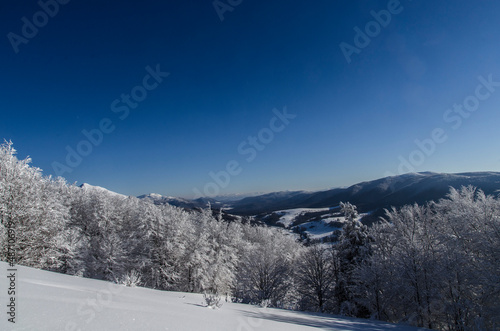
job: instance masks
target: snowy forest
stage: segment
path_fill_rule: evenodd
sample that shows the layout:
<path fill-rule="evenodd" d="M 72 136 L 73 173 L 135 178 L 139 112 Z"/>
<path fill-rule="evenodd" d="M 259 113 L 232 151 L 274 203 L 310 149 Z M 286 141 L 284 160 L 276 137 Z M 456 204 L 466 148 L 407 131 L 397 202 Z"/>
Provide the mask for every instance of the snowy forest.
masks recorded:
<path fill-rule="evenodd" d="M 62 178 L 45 177 L 39 169 L 30 165 L 30 159 L 19 160 L 11 142 L 0 145 L 0 230 L 1 260 L 36 268 L 123 284 L 162 290 L 205 293 L 207 300 L 219 305 L 225 300 L 289 309 L 314 311 L 403 323 L 437 330 L 492 330 L 500 328 L 500 200 L 472 187 L 452 188 L 446 199 L 424 205 L 411 205 L 387 211 L 386 216 L 370 228 L 358 221 L 356 207 L 347 202 L 340 205 L 347 219 L 338 241 L 334 244 L 305 246 L 294 234 L 281 228 L 258 226 L 249 222 L 225 221 L 210 210 L 189 211 L 168 205 L 155 205 L 151 201 L 118 195 L 107 191 L 85 189 L 68 183 Z"/>

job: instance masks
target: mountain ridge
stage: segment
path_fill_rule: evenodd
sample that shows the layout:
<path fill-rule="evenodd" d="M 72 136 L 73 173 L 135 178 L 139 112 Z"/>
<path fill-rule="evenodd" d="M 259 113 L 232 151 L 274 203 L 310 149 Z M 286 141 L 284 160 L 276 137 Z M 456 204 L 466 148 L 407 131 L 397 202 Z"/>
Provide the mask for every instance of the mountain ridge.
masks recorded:
<path fill-rule="evenodd" d="M 252 215 L 279 210 L 297 208 L 321 208 L 335 206 L 341 201 L 348 201 L 358 206 L 359 211 L 370 211 L 381 208 L 385 208 L 393 206 L 397 207 L 411 203 L 423 203 L 433 200 L 438 200 L 445 197 L 451 187 L 458 188 L 471 185 L 483 190 L 487 195 L 500 191 L 500 172 L 470 172 L 450 174 L 446 173 L 420 172 L 387 177 L 374 180 L 357 183 L 346 188 L 337 188 L 309 193 L 304 191 L 293 191 L 287 195 L 281 194 L 280 198 L 272 201 L 266 198 L 276 196 L 276 193 L 242 199 L 232 204 L 231 213 L 245 215 Z"/>
<path fill-rule="evenodd" d="M 500 172 L 489 171 L 454 173 L 440 173 L 425 171 L 427 172 L 410 173 L 360 182 L 347 187 L 339 187 L 325 190 L 313 191 L 298 190 L 294 191 L 279 191 L 255 195 L 245 196 L 240 199 L 233 199 L 238 195 L 228 195 L 233 198 L 225 199 L 221 197 L 200 197 L 196 199 L 190 199 L 160 195 L 155 193 L 146 194 L 138 196 L 139 199 L 149 199 L 156 204 L 167 204 L 188 209 L 205 208 L 209 205 L 214 209 L 223 209 L 228 213 L 243 216 L 251 216 L 281 210 L 300 208 L 323 208 L 337 206 L 340 201 L 349 202 L 356 205 L 360 212 L 365 212 L 417 203 L 421 204 L 433 200 L 438 200 L 445 197 L 451 187 L 458 188 L 471 185 L 483 190 L 487 194 L 494 194 L 500 192 Z M 80 186 L 84 189 L 94 188 L 101 190 L 107 190 L 104 188 L 90 185 L 85 183 Z"/>

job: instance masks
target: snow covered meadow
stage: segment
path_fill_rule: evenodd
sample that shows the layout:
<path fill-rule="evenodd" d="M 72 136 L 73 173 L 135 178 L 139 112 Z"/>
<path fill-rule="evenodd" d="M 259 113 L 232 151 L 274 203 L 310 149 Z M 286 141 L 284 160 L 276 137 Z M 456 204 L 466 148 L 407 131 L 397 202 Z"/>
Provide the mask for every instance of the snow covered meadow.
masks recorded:
<path fill-rule="evenodd" d="M 344 224 L 348 221 L 344 215 L 340 210 L 340 206 L 325 208 L 298 208 L 276 211 L 266 216 L 276 215 L 280 217 L 275 223 L 283 225 L 286 229 L 290 229 L 296 233 L 303 233 L 307 235 L 307 239 L 316 243 L 321 243 L 322 241 L 335 236 L 342 228 Z M 357 216 L 356 220 L 359 221 L 369 213 L 362 213 Z M 302 217 L 306 221 L 299 221 Z"/>
<path fill-rule="evenodd" d="M 31 330 L 35 331 L 78 330 L 122 330 L 221 331 L 278 331 L 307 330 L 350 330 L 354 331 L 371 330 L 383 331 L 388 330 L 417 331 L 417 328 L 380 322 L 315 313 L 308 313 L 261 307 L 252 305 L 224 302 L 221 308 L 213 309 L 207 307 L 201 294 L 161 291 L 136 287 L 127 287 L 107 282 L 71 276 L 24 267 L 17 267 L 19 280 L 18 285 L 19 290 L 16 323 L 9 323 L 5 317 L 0 320 L 0 330 Z M 7 277 L 1 277 L 0 288 L 8 288 Z M 9 266 L 1 261 L 0 268 L 5 271 Z"/>

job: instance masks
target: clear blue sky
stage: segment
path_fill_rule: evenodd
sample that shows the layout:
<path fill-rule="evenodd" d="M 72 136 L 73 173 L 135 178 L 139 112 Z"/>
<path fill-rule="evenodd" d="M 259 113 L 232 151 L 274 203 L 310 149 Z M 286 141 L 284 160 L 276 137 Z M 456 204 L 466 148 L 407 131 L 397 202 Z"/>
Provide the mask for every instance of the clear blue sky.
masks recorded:
<path fill-rule="evenodd" d="M 208 173 L 223 171 L 234 159 L 239 165 L 216 186 L 219 194 L 305 189 L 314 190 L 346 185 L 407 171 L 408 166 L 401 166 L 403 157 L 415 171 L 457 172 L 470 171 L 500 171 L 500 86 L 478 87 L 480 76 L 500 83 L 500 3 L 496 1 L 392 1 L 240 1 L 232 0 L 232 11 L 219 7 L 219 15 L 211 1 L 72 1 L 60 5 L 53 17 L 43 14 L 37 1 L 4 1 L 0 6 L 0 30 L 3 34 L 0 50 L 0 139 L 12 140 L 21 157 L 31 155 L 34 165 L 42 168 L 47 175 L 55 175 L 54 163 L 66 165 L 67 146 L 74 149 L 86 138 L 81 131 L 99 129 L 100 122 L 107 118 L 114 130 L 103 134 L 102 142 L 63 175 L 69 182 L 88 183 L 131 195 L 154 192 L 166 195 L 193 197 L 195 188 L 203 193 L 207 183 L 215 182 Z M 341 49 L 341 42 L 355 47 L 355 26 L 366 32 L 367 23 L 372 37 L 350 55 L 349 64 Z M 132 109 L 119 99 L 134 90 L 140 99 L 145 76 L 150 92 Z M 285 125 L 275 120 L 273 138 L 269 134 L 275 108 L 282 112 L 285 105 L 288 113 L 297 115 Z M 417 152 L 415 140 L 431 139 L 434 129 L 439 129 L 434 150 L 426 144 L 428 154 Z M 474 111 L 450 112 L 454 104 L 462 104 L 466 98 Z M 375 24 L 371 11 L 379 12 L 389 8 L 390 20 L 381 13 L 384 22 Z M 147 65 L 154 71 L 157 67 L 169 77 L 147 78 Z M 259 134 L 267 143 L 252 147 L 248 138 Z M 39 26 L 36 36 L 31 29 L 22 26 L 35 20 Z M 124 110 L 113 112 L 111 104 L 118 99 L 114 107 L 128 107 L 128 116 Z"/>

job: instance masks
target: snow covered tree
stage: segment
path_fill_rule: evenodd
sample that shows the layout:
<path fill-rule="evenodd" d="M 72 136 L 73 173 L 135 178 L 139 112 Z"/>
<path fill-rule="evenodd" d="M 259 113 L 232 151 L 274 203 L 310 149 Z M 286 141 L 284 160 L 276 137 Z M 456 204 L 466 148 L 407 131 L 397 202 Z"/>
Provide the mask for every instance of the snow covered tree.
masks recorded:
<path fill-rule="evenodd" d="M 84 266 L 84 274 L 86 277 L 116 281 L 124 272 L 124 263 L 127 258 L 125 254 L 125 247 L 127 243 L 121 241 L 119 236 L 120 228 L 120 220 L 118 211 L 116 209 L 122 197 L 118 197 L 103 190 L 84 187 L 80 191 L 76 190 L 73 192 L 76 194 L 71 211 L 71 226 L 75 227 L 79 230 L 80 238 L 82 242 L 80 256 L 82 257 Z"/>
<path fill-rule="evenodd" d="M 208 254 L 207 259 L 209 262 L 205 267 L 203 273 L 203 291 L 208 291 L 212 293 L 223 295 L 230 296 L 235 285 L 236 277 L 236 270 L 239 259 L 238 252 L 238 244 L 240 240 L 239 235 L 238 223 L 229 223 L 225 221 L 219 216 L 217 219 L 213 219 L 208 223 L 209 227 L 205 231 L 208 235 L 207 239 L 208 249 Z"/>
<path fill-rule="evenodd" d="M 147 227 L 149 234 L 148 238 L 149 256 L 148 272 L 153 288 L 163 289 L 188 291 L 189 289 L 185 287 L 186 282 L 184 273 L 186 266 L 190 263 L 186 259 L 186 255 L 192 238 L 194 237 L 194 231 L 189 214 L 181 209 L 167 205 L 156 206 L 148 203 L 147 207 L 149 218 Z"/>
<path fill-rule="evenodd" d="M 49 243 L 53 249 L 52 253 L 48 257 L 48 263 L 47 268 L 59 272 L 71 274 L 80 274 L 81 270 L 81 260 L 78 259 L 78 253 L 81 243 L 78 238 L 78 231 L 70 226 L 70 210 L 72 203 L 74 186 L 68 185 L 66 181 L 60 177 L 54 180 L 49 177 L 46 182 L 45 194 L 47 203 L 44 209 L 47 216 L 47 220 L 52 226 L 57 225 L 53 230 L 53 236 L 52 234 L 53 241 Z M 43 237 L 47 241 L 48 237 Z"/>
<path fill-rule="evenodd" d="M 452 189 L 447 198 L 425 206 L 413 205 L 387 211 L 386 222 L 373 226 L 369 233 L 374 240 L 370 257 L 355 271 L 361 281 L 357 288 L 365 297 L 364 303 L 375 317 L 395 322 L 401 321 L 418 326 L 446 330 L 494 329 L 499 325 L 500 307 L 500 266 L 499 261 L 500 253 L 499 238 L 500 201 L 472 187 L 464 187 L 459 190 Z"/>
<path fill-rule="evenodd" d="M 280 229 L 261 227 L 246 226 L 246 240 L 250 242 L 239 266 L 237 297 L 241 299 L 245 302 L 259 303 L 266 302 L 275 307 L 289 307 L 296 304 L 298 294 L 295 289 L 296 269 L 298 257 L 301 253 L 302 246 L 291 236 Z"/>
<path fill-rule="evenodd" d="M 358 214 L 355 206 L 348 202 L 346 203 L 340 202 L 341 211 L 344 213 L 346 220 L 341 232 L 338 243 L 332 247 L 334 252 L 332 254 L 333 258 L 335 286 L 334 289 L 334 296 L 336 300 L 337 312 L 347 315 L 365 317 L 367 313 L 365 307 L 361 306 L 357 300 L 355 291 L 356 283 L 355 270 L 363 261 L 369 257 L 370 251 L 370 238 L 367 227 L 358 220 Z"/>
<path fill-rule="evenodd" d="M 434 328 L 435 319 L 432 308 L 439 299 L 438 291 L 440 278 L 439 261 L 439 241 L 437 235 L 435 218 L 431 209 L 427 206 L 418 206 L 417 204 L 403 207 L 399 210 L 394 209 L 387 212 L 387 220 L 393 225 L 395 245 L 390 258 L 394 261 L 395 275 L 400 280 L 392 290 L 398 306 L 393 308 L 400 311 L 400 316 L 406 321 L 419 326 Z"/>
<path fill-rule="evenodd" d="M 187 242 L 185 253 L 183 260 L 183 275 L 181 281 L 183 290 L 201 292 L 206 292 L 210 294 L 230 296 L 235 284 L 236 274 L 236 270 L 239 259 L 239 245 L 241 234 L 239 223 L 229 223 L 225 221 L 220 217 L 214 218 L 210 207 L 198 213 L 191 213 L 190 218 L 192 230 L 189 237 L 186 238 Z"/>
<path fill-rule="evenodd" d="M 0 214 L 1 230 L 0 243 L 2 247 L 0 254 L 1 260 L 39 268 L 48 268 L 58 263 L 61 243 L 58 237 L 64 230 L 68 215 L 68 211 L 54 189 L 54 183 L 48 178 L 42 177 L 41 170 L 30 166 L 31 159 L 18 160 L 11 142 L 6 142 L 0 146 Z"/>
<path fill-rule="evenodd" d="M 370 311 L 371 317 L 382 320 L 394 320 L 394 316 L 391 313 L 392 304 L 397 300 L 398 291 L 391 291 L 393 280 L 400 276 L 396 274 L 395 261 L 392 259 L 397 243 L 393 229 L 394 228 L 387 220 L 373 225 L 369 232 L 372 239 L 370 246 L 371 256 L 356 267 L 355 274 L 358 280 L 358 284 L 356 290 L 359 302 Z"/>
<path fill-rule="evenodd" d="M 500 200 L 491 196 L 487 196 L 480 190 L 470 186 L 457 190 L 452 188 L 446 199 L 442 199 L 434 206 L 437 212 L 437 219 L 439 238 L 443 245 L 440 263 L 442 268 L 441 275 L 441 289 L 442 301 L 439 307 L 445 324 L 451 329 L 464 330 L 474 327 L 480 329 L 494 329 L 500 325 Z"/>
<path fill-rule="evenodd" d="M 302 297 L 302 308 L 305 309 L 323 312 L 327 310 L 331 309 L 331 299 L 334 282 L 334 272 L 331 258 L 328 253 L 327 249 L 318 245 L 313 245 L 304 250 L 302 255 L 301 255 L 297 274 L 299 291 Z"/>

